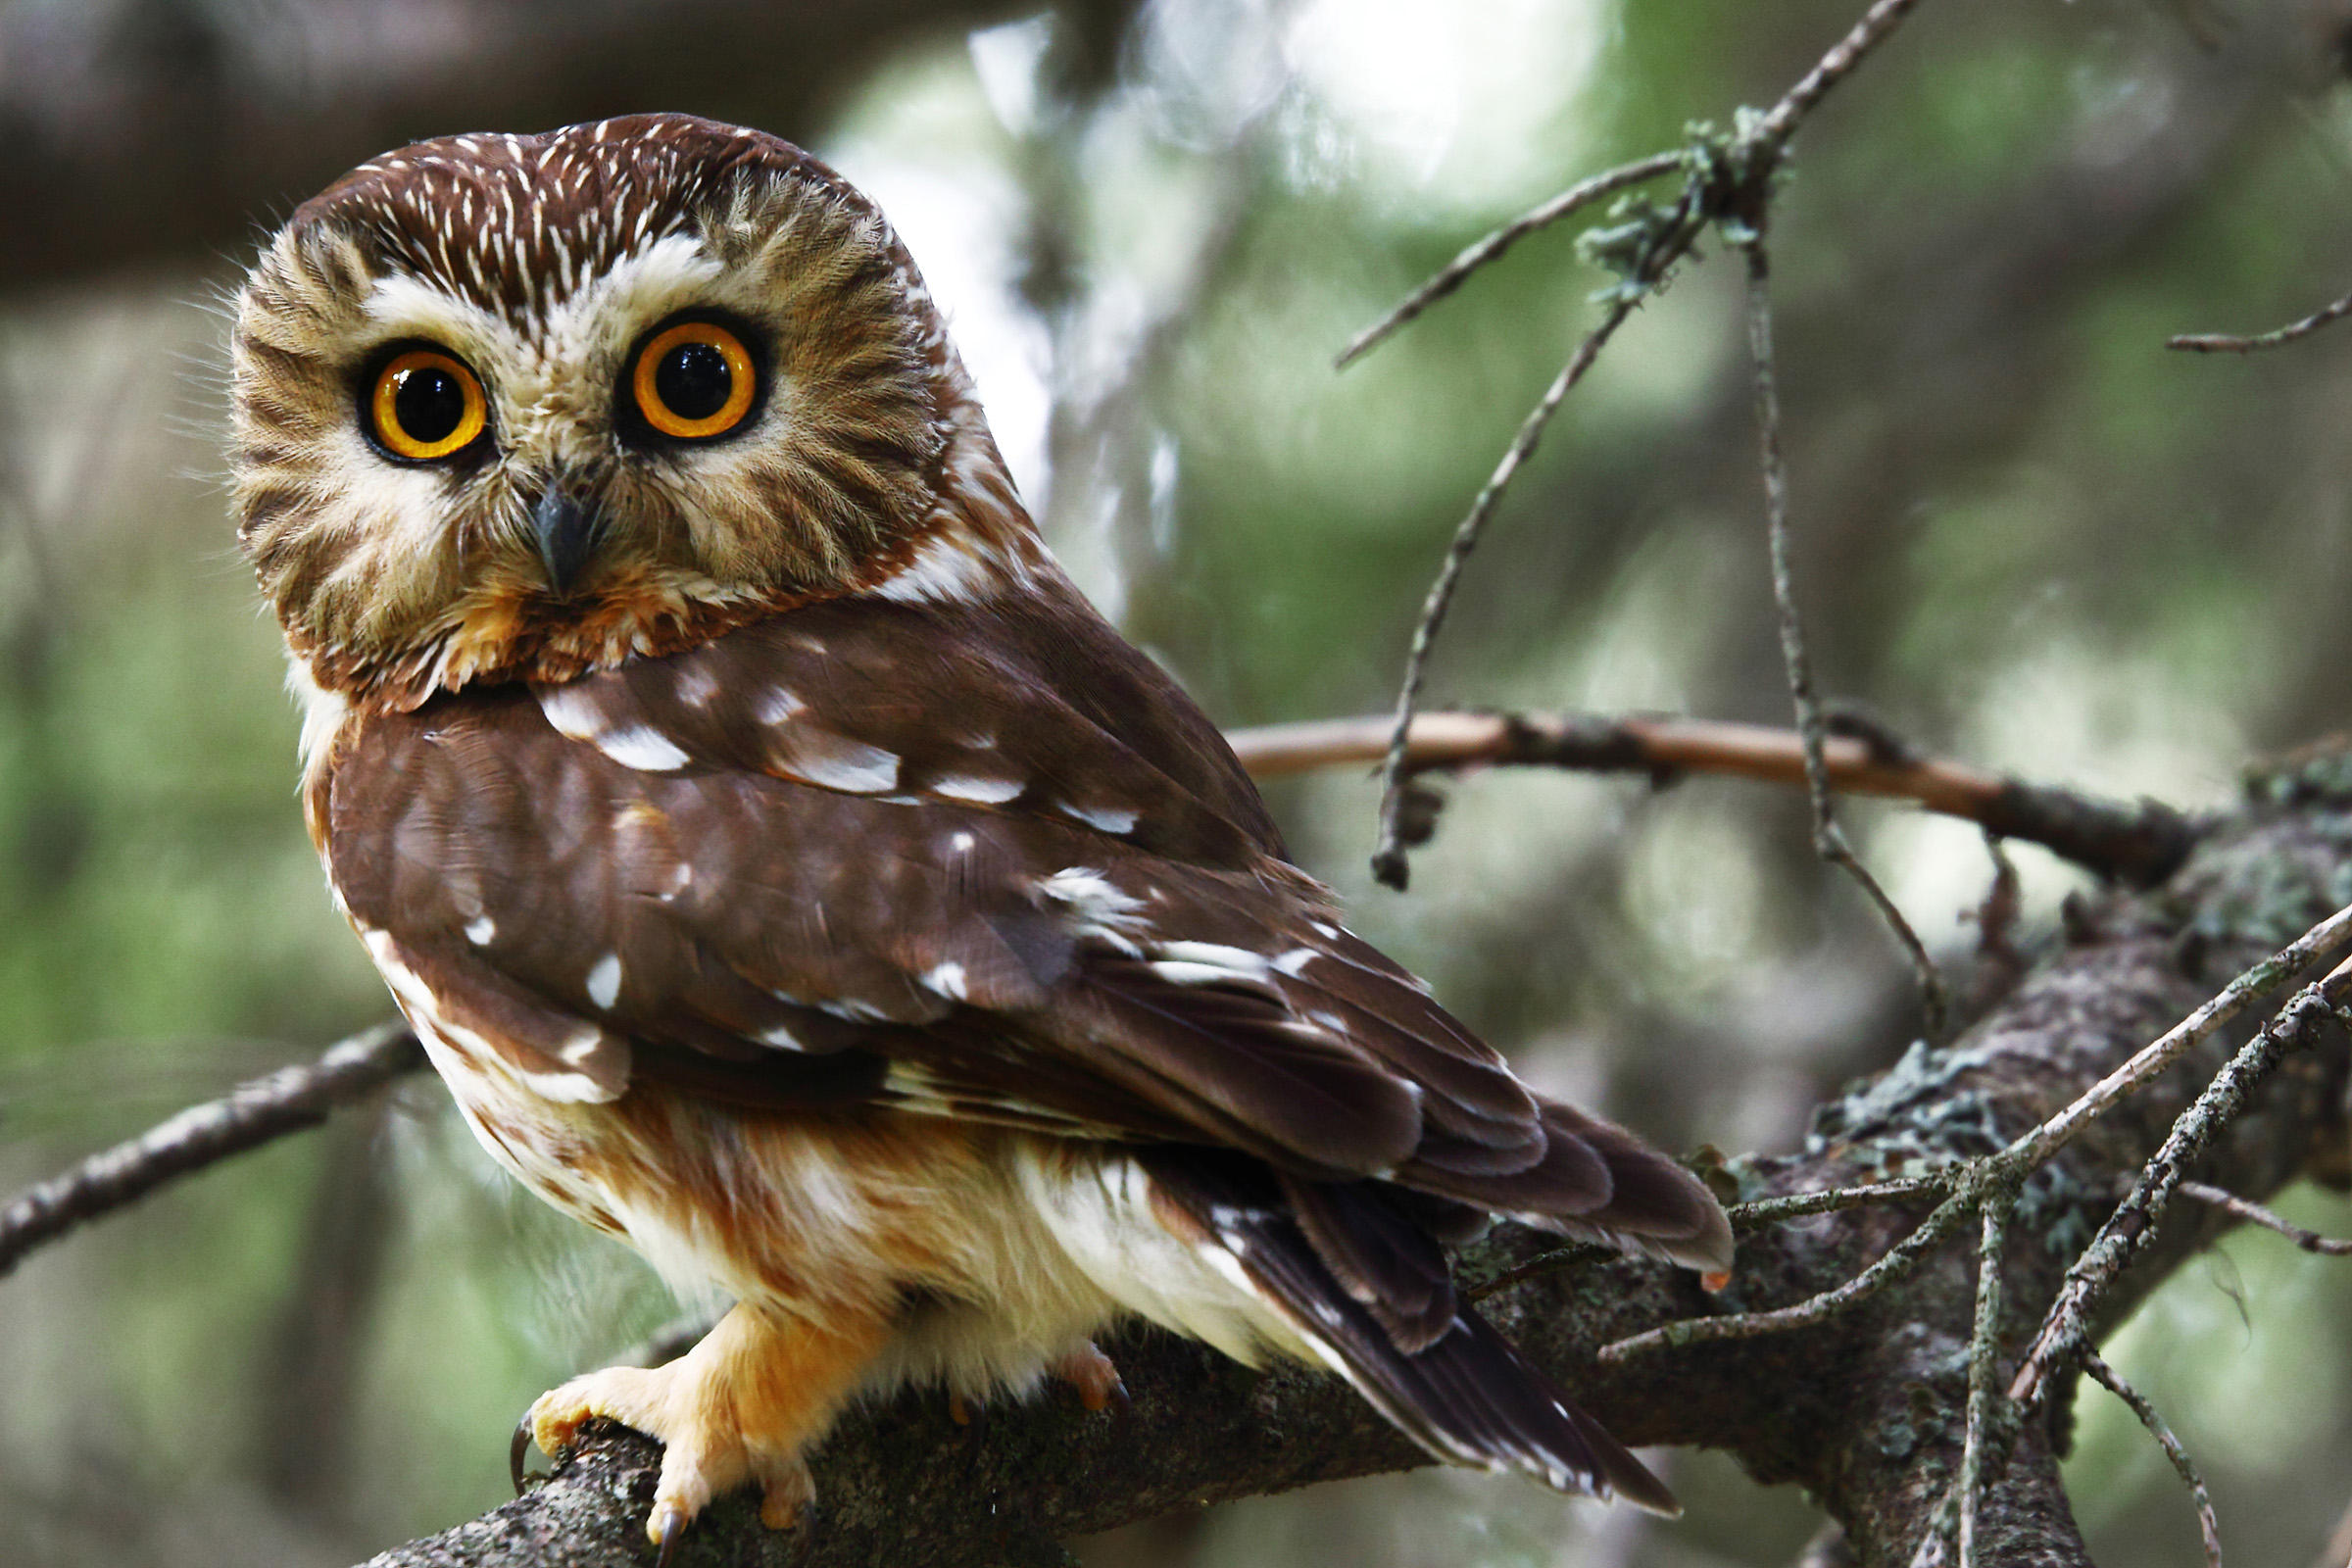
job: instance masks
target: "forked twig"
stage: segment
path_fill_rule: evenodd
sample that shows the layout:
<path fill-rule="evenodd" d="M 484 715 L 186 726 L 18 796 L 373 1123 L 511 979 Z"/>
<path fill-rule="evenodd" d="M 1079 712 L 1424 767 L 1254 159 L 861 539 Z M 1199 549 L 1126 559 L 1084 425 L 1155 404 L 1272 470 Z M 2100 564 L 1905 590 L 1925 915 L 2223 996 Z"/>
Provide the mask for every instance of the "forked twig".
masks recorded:
<path fill-rule="evenodd" d="M 2039 1397 L 2052 1374 L 2086 1352 L 2090 1318 L 2097 1301 L 2130 1263 L 2154 1238 L 2164 1209 L 2183 1171 L 2238 1113 L 2253 1091 L 2290 1051 L 2305 1045 L 2352 992 L 2352 962 L 2338 965 L 2326 979 L 2304 988 L 2236 1054 L 2176 1123 L 2131 1192 L 2073 1265 L 2008 1393 L 2021 1406 Z"/>
<path fill-rule="evenodd" d="M 1383 769 L 1379 836 L 1371 866 L 1381 883 L 1401 890 L 1409 875 L 1404 845 L 1402 760 L 1431 648 L 1466 563 L 1498 502 L 1559 406 L 1632 310 L 1687 257 L 1708 224 L 1736 217 L 1752 223 L 1769 200 L 1771 186 L 1797 125 L 1919 2 L 1915 0 L 1876 0 L 1856 23 L 1770 111 L 1751 118 L 1742 110 L 1739 135 L 1719 143 L 1704 137 L 1670 158 L 1687 170 L 1685 192 L 1671 208 L 1657 208 L 1631 228 L 1635 250 L 1614 262 L 1621 278 L 1607 293 L 1609 308 L 1529 415 L 1453 535 L 1416 624 Z M 1423 289 L 1428 299 L 1450 290 L 1508 246 L 1504 241 L 1465 264 L 1469 252 Z M 1629 184 L 1665 172 L 1669 165 L 1652 159 L 1595 178 Z M 1939 981 L 1928 984 L 1932 1014 L 1940 1012 Z M 1364 347 L 1395 328 L 1386 322 L 1373 328 Z M 1900 920 L 1881 893 L 1882 910 Z M 1402 320 L 1416 313 L 1400 307 Z"/>

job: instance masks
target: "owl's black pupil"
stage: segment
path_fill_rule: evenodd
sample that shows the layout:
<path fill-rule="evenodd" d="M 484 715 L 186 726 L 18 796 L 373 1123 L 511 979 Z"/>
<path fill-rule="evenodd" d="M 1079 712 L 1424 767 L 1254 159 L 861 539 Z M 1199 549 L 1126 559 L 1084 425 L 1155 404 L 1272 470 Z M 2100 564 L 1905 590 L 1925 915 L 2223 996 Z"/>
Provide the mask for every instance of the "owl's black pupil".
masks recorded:
<path fill-rule="evenodd" d="M 667 410 L 682 420 L 710 419 L 723 410 L 731 397 L 733 373 L 725 355 L 714 344 L 691 342 L 676 346 L 664 354 L 655 369 L 655 390 Z"/>
<path fill-rule="evenodd" d="M 426 366 L 402 371 L 392 399 L 393 411 L 401 430 L 411 441 L 429 446 L 448 438 L 458 429 L 466 415 L 466 394 L 458 376 L 445 368 Z"/>

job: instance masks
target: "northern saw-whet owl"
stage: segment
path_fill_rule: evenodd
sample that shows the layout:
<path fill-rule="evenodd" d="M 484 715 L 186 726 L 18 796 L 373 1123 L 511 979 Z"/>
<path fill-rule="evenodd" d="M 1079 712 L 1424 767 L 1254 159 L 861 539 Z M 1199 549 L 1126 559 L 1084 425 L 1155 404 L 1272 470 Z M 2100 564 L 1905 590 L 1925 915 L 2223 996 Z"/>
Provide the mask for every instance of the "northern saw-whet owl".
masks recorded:
<path fill-rule="evenodd" d="M 1617 1127 L 1534 1094 L 1401 968 L 1343 927 L 1331 894 L 1292 863 L 1252 785 L 1202 712 L 1093 612 L 1041 544 L 917 269 L 874 206 L 825 166 L 778 138 L 681 116 L 636 116 L 531 136 L 463 135 L 367 162 L 300 208 L 267 247 L 238 300 L 233 338 L 233 505 L 305 703 L 303 808 L 334 893 L 484 1148 L 545 1200 L 634 1248 L 669 1280 L 733 1299 L 707 1339 L 665 1367 L 595 1371 L 540 1397 L 524 1426 L 553 1454 L 588 1417 L 609 1416 L 666 1445 L 648 1533 L 666 1549 L 714 1493 L 757 1483 L 769 1524 L 788 1525 L 813 1494 L 806 1456 L 848 1401 L 920 1382 L 976 1397 L 1065 1377 L 1098 1408 L 1118 1384 L 1090 1336 L 1132 1313 L 1253 1363 L 1278 1352 L 1334 1370 L 1434 1455 L 1670 1510 L 1670 1494 L 1461 1299 L 1443 1250 L 1494 1214 L 1714 1272 L 1730 1267 L 1728 1223 L 1701 1183 Z"/>

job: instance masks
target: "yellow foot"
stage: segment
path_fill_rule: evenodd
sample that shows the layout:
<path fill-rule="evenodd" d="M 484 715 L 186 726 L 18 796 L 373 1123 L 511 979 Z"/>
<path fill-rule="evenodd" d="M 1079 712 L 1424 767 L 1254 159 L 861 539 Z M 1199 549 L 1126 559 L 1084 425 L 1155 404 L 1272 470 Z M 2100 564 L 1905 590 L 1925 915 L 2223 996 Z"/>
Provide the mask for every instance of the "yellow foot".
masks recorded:
<path fill-rule="evenodd" d="M 1079 1349 L 1057 1360 L 1049 1368 L 1051 1375 L 1072 1386 L 1089 1412 L 1101 1412 L 1114 1402 L 1124 1406 L 1131 1401 L 1114 1363 L 1090 1341 Z"/>
<path fill-rule="evenodd" d="M 763 1317 L 738 1304 L 692 1351 L 660 1368 L 608 1368 L 573 1379 L 536 1400 L 522 1421 L 531 1438 L 551 1457 L 571 1445 L 582 1423 L 603 1416 L 662 1441 L 665 1448 L 647 1530 L 665 1562 L 679 1536 L 713 1496 L 754 1482 L 762 1488 L 760 1518 L 770 1529 L 793 1527 L 814 1499 L 814 1487 L 802 1454 L 826 1429 L 888 1334 L 882 1319 L 824 1329 Z M 519 1472 L 520 1432 L 515 1452 Z"/>

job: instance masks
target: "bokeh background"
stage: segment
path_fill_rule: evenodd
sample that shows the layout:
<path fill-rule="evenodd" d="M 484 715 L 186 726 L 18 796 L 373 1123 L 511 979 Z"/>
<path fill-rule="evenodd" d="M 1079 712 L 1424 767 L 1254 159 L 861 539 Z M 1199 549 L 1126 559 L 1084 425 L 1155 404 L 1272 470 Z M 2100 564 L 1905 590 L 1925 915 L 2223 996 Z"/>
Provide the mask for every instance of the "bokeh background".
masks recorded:
<path fill-rule="evenodd" d="M 386 996 L 327 905 L 293 801 L 295 719 L 219 484 L 222 295 L 266 225 L 347 165 L 414 137 L 674 107 L 763 125 L 809 144 L 881 199 L 949 308 L 1023 490 L 1086 589 L 1231 727 L 1383 709 L 1443 539 L 1593 310 L 1570 233 L 1536 237 L 1356 368 L 1334 374 L 1334 350 L 1471 237 L 1576 178 L 1779 94 L 1854 17 L 1860 0 L 20 0 L 0 10 L 0 1189 L 4 1191 L 389 1013 Z M 2352 9 L 2335 0 L 1933 0 L 1806 127 L 1774 228 L 1801 594 L 1824 682 L 1936 750 L 2051 782 L 2194 807 L 2227 801 L 2247 759 L 2330 732 L 2352 708 L 2352 326 L 2253 361 L 2168 356 L 2168 333 L 2271 326 L 2352 288 Z M 426 1080 L 90 1228 L 0 1280 L 0 1559 L 16 1565 L 343 1564 L 498 1501 L 508 1424 L 537 1391 L 629 1344 L 671 1311 L 644 1269 L 504 1186 Z M 1905 971 L 1850 885 L 1813 862 L 1792 794 L 1702 779 L 1672 789 L 1525 772 L 1462 780 L 1405 897 L 1369 886 L 1374 792 L 1353 770 L 1273 792 L 1301 858 L 1533 1077 L 1679 1146 L 1788 1150 L 1826 1091 L 1892 1057 L 1918 1024 Z M 1642 311 L 1570 404 L 1475 561 L 1431 678 L 1434 703 L 1787 719 L 1764 564 L 1736 270 L 1710 261 Z M 2236 1560 L 2315 1564 L 2352 1495 L 2352 1271 L 2245 1234 L 2178 1274 L 2112 1349 L 2204 1461 Z M 1819 1523 L 1800 1495 L 1756 1488 L 1718 1457 L 1662 1458 L 1691 1511 L 1678 1525 L 1570 1504 L 1518 1482 L 1429 1471 L 1256 1501 L 1082 1544 L 1090 1564 L 1785 1564 Z M 2096 1392 L 2083 1396 L 2074 1494 L 2102 1561 L 2198 1562 L 2189 1509 L 2151 1444 Z M 1934 946 L 1964 959 L 1989 865 L 1974 831 L 1895 808 L 1850 808 L 1863 852 Z M 2024 849 L 2028 929 L 2046 927 L 2076 875 Z M 2352 1229 L 2343 1200 L 2306 1190 L 2283 1200 L 2305 1222 Z"/>

